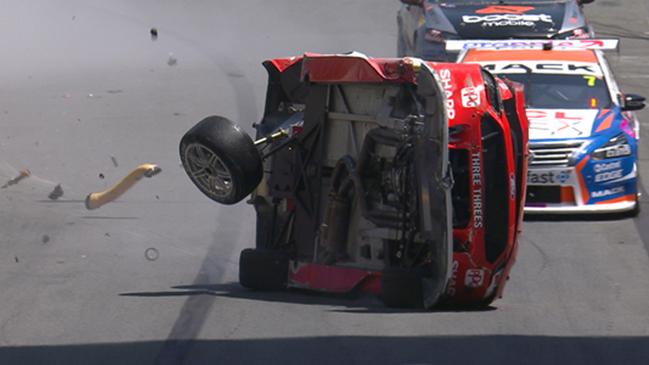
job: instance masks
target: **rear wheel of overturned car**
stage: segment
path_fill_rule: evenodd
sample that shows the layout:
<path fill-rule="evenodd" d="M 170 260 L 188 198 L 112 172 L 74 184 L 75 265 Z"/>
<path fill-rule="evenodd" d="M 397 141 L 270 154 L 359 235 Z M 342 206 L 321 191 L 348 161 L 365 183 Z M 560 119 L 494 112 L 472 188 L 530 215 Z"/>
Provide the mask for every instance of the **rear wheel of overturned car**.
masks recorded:
<path fill-rule="evenodd" d="M 241 252 L 239 264 L 239 281 L 242 286 L 250 289 L 261 290 L 282 290 L 286 288 L 288 278 L 289 260 L 287 255 L 283 252 L 272 250 L 260 250 L 248 248 Z"/>
<path fill-rule="evenodd" d="M 381 298 L 386 306 L 396 308 L 421 308 L 423 305 L 422 284 L 421 275 L 414 270 L 398 268 L 390 268 L 383 271 L 381 277 L 381 281 L 382 293 Z"/>
<path fill-rule="evenodd" d="M 183 167 L 194 184 L 209 198 L 223 204 L 235 204 L 244 198 L 253 191 L 262 179 L 262 168 L 261 157 L 250 136 L 228 119 L 217 116 L 210 116 L 199 122 L 182 137 L 180 144 L 180 155 Z"/>

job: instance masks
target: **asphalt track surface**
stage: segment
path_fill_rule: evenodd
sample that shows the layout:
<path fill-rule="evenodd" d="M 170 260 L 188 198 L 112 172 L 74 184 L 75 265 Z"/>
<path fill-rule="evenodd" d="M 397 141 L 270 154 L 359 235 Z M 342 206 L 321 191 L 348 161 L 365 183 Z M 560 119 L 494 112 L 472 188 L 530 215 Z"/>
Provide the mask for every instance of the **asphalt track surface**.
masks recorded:
<path fill-rule="evenodd" d="M 519 257 L 503 299 L 486 311 L 400 311 L 387 309 L 374 297 L 346 298 L 292 292 L 255 294 L 237 285 L 239 251 L 254 244 L 253 210 L 243 203 L 232 207 L 216 206 L 195 189 L 180 167 L 176 146 L 183 132 L 207 114 L 221 114 L 238 121 L 247 129 L 261 116 L 266 78 L 260 63 L 265 58 L 299 54 L 305 51 L 330 52 L 361 51 L 378 57 L 395 54 L 397 0 L 269 1 L 51 1 L 2 1 L 0 30 L 0 184 L 16 176 L 20 169 L 29 168 L 33 176 L 0 191 L 0 364 L 182 364 L 251 363 L 524 364 L 649 364 L 649 207 L 646 193 L 642 200 L 644 211 L 638 218 L 576 219 L 568 221 L 537 220 L 525 222 Z M 645 0 L 598 1 L 587 10 L 598 34 L 623 38 L 621 52 L 608 56 L 624 91 L 649 95 L 649 9 Z M 87 193 L 105 189 L 139 163 L 158 163 L 164 172 L 142 182 L 116 202 L 91 212 L 82 205 Z M 643 142 L 649 140 L 649 112 L 641 112 Z M 648 146 L 641 143 L 640 173 L 647 173 Z M 54 203 L 46 196 L 60 183 L 65 194 Z M 160 257 L 145 258 L 146 249 L 155 247 Z M 150 27 L 158 28 L 158 40 L 151 40 Z"/>

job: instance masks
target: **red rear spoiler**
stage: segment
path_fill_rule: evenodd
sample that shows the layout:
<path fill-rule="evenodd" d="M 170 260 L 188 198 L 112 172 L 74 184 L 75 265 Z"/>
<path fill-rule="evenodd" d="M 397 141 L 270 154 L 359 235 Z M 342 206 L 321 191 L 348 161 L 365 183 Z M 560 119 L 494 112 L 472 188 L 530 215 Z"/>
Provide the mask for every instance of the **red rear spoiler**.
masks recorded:
<path fill-rule="evenodd" d="M 380 83 L 384 82 L 407 83 L 415 83 L 415 74 L 422 61 L 408 58 L 385 58 L 375 59 L 358 52 L 353 52 L 348 54 L 325 54 L 307 53 L 303 56 L 268 60 L 264 64 L 273 66 L 277 71 L 282 72 L 298 62 L 303 61 L 301 77 L 312 82 L 331 83 L 349 82 L 354 83 Z"/>

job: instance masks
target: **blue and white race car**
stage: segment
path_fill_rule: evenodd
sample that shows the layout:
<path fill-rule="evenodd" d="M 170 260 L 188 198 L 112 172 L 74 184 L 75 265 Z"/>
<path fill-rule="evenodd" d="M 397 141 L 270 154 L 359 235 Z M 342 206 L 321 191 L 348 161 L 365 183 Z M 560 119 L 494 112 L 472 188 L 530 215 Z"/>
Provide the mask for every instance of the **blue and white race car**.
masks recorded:
<path fill-rule="evenodd" d="M 644 108 L 644 98 L 638 95 L 621 94 L 601 50 L 617 47 L 617 40 L 585 40 L 555 41 L 514 40 L 510 41 L 453 41 L 448 47 L 461 50 L 459 62 L 478 63 L 493 73 L 525 85 L 527 115 L 530 123 L 530 158 L 525 213 L 587 213 L 638 212 L 637 151 L 639 124 L 633 111 Z"/>

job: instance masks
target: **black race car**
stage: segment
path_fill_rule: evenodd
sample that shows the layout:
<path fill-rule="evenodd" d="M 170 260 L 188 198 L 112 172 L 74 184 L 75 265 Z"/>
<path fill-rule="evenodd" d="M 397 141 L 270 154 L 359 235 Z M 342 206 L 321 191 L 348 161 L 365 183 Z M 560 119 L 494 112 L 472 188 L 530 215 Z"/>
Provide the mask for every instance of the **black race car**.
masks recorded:
<path fill-rule="evenodd" d="M 422 0 L 400 0 L 403 4 L 398 13 L 398 57 L 413 56 L 428 60 L 451 60 L 455 56 L 445 51 L 445 41 L 449 39 L 471 39 L 550 38 L 559 39 L 590 38 L 593 34 L 582 11 L 582 5 L 595 0 Z"/>

